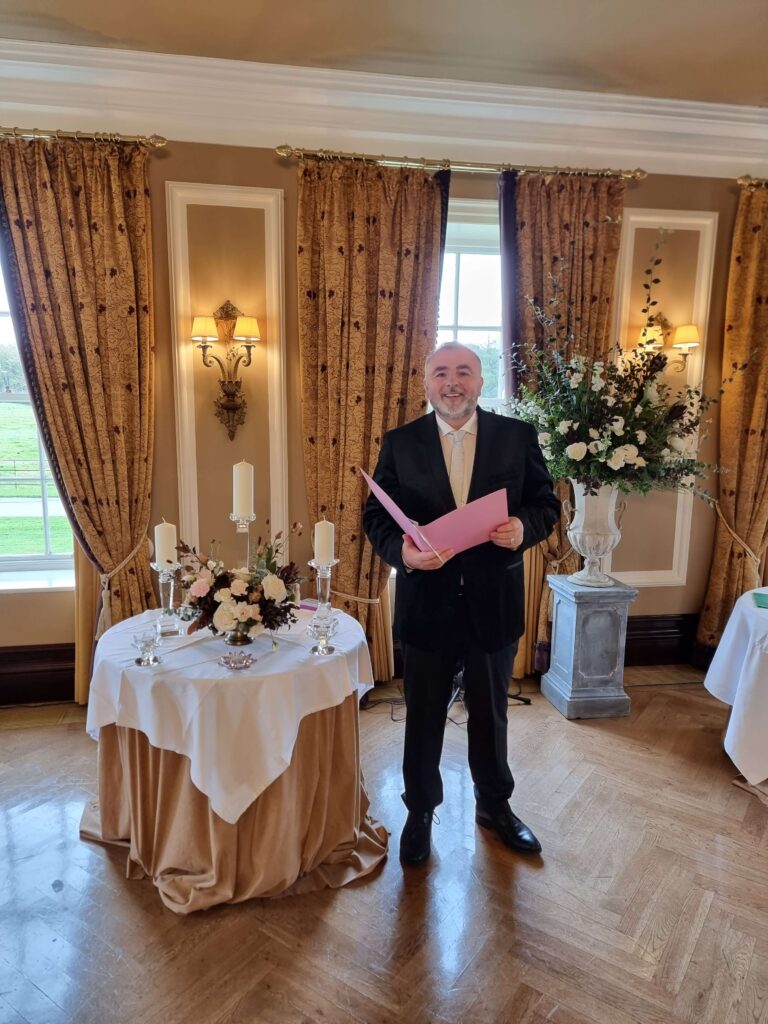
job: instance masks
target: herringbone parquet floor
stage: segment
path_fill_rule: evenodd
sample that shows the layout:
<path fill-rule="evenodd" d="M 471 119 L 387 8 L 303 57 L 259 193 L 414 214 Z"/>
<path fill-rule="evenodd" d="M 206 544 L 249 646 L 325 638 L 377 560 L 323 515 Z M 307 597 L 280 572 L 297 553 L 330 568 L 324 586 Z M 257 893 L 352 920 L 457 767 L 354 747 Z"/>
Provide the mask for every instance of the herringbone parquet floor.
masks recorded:
<path fill-rule="evenodd" d="M 387 704 L 362 713 L 363 763 L 376 812 L 393 833 L 393 854 L 379 875 L 343 890 L 221 908 L 182 919 L 163 908 L 150 882 L 125 880 L 123 853 L 79 841 L 77 829 L 83 801 L 94 792 L 95 746 L 83 733 L 81 712 L 66 708 L 0 712 L 0 1022 L 44 1024 L 298 1024 L 372 1024 L 444 1022 L 495 1024 L 768 1024 L 768 807 L 730 783 L 735 773 L 720 747 L 726 710 L 697 685 L 632 688 L 633 711 L 628 719 L 568 723 L 535 692 L 532 706 L 510 708 L 510 752 L 518 787 L 511 805 L 543 840 L 543 858 L 518 857 L 474 826 L 472 791 L 465 766 L 465 731 L 449 723 L 444 757 L 446 800 L 434 829 L 434 858 L 425 868 L 404 870 L 396 860 L 397 837 L 406 813 L 399 799 L 402 722 L 392 722 Z"/>

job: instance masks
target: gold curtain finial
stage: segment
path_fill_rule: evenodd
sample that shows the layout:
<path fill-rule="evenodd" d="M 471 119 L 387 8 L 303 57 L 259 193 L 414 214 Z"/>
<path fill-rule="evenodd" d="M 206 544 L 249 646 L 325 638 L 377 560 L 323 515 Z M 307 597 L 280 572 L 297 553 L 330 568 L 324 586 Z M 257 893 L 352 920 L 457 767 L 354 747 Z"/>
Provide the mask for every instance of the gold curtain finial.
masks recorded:
<path fill-rule="evenodd" d="M 737 185 L 750 191 L 755 191 L 761 188 L 768 188 L 768 179 L 755 178 L 749 175 L 745 175 L 737 178 Z"/>

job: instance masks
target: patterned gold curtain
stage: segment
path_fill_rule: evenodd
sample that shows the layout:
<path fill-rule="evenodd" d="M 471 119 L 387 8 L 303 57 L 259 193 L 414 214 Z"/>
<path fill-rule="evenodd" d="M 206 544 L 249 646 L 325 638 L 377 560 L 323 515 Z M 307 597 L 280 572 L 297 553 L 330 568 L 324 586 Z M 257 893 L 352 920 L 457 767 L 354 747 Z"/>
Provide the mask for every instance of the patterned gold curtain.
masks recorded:
<path fill-rule="evenodd" d="M 697 633 L 697 660 L 707 661 L 718 642 L 736 600 L 742 593 L 765 584 L 768 555 L 768 320 L 768 187 L 741 190 L 733 239 L 727 299 L 723 363 L 725 375 L 749 358 L 747 371 L 737 372 L 722 394 L 720 410 L 720 464 L 727 470 L 719 478 L 718 517 L 710 578 Z"/>
<path fill-rule="evenodd" d="M 541 329 L 531 314 L 526 297 L 534 299 L 538 306 L 546 306 L 556 293 L 551 275 L 560 276 L 562 314 L 570 310 L 570 325 L 578 339 L 574 347 L 590 358 L 597 358 L 610 348 L 610 315 L 619 247 L 625 184 L 620 178 L 589 175 L 523 175 L 516 182 L 516 204 L 518 271 L 515 281 L 518 331 L 523 356 L 527 345 L 542 344 Z M 564 516 L 549 538 L 532 550 L 526 570 L 526 606 L 537 611 L 522 640 L 513 673 L 517 677 L 548 667 L 551 626 L 551 593 L 544 579 L 546 573 L 570 573 L 578 569 L 578 557 L 570 548 L 566 534 Z M 557 481 L 556 490 L 561 501 L 568 496 L 569 487 L 566 481 Z"/>
<path fill-rule="evenodd" d="M 309 512 L 312 522 L 324 516 L 335 523 L 339 562 L 333 578 L 338 604 L 361 621 L 371 645 L 375 679 L 390 679 L 392 670 L 381 641 L 384 619 L 377 601 L 385 591 L 389 569 L 374 553 L 362 530 L 362 512 L 368 489 L 358 470 L 373 471 L 384 432 L 424 412 L 423 364 L 435 341 L 447 181 L 420 170 L 382 167 L 351 161 L 306 161 L 299 167 L 298 252 L 298 293 L 305 465 Z"/>
<path fill-rule="evenodd" d="M 152 278 L 149 195 L 146 172 L 147 147 L 137 144 L 87 140 L 4 139 L 0 141 L 0 224 L 12 315 L 32 399 L 50 464 L 77 538 L 102 577 L 103 626 L 139 612 L 154 604 L 146 538 L 149 516 L 154 431 Z"/>

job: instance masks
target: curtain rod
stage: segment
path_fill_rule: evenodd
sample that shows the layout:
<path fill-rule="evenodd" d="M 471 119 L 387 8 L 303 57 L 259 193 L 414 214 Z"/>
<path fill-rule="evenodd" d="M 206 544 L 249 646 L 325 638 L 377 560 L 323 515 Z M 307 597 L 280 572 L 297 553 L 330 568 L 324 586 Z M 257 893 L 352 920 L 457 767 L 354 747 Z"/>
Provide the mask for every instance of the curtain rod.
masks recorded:
<path fill-rule="evenodd" d="M 737 184 L 741 187 L 753 191 L 762 188 L 768 188 L 768 179 L 763 179 L 755 178 L 749 175 L 745 175 L 737 178 Z"/>
<path fill-rule="evenodd" d="M 123 135 L 116 133 L 29 129 L 11 128 L 0 126 L 0 136 L 27 139 L 76 139 L 115 142 L 143 143 L 153 148 L 163 148 L 167 143 L 167 139 L 154 134 L 150 136 L 136 135 Z"/>
<path fill-rule="evenodd" d="M 499 173 L 505 170 L 514 170 L 520 173 L 561 174 L 570 175 L 593 175 L 605 177 L 617 177 L 628 180 L 641 180 L 647 177 L 647 172 L 639 168 L 631 171 L 606 168 L 597 170 L 581 168 L 570 168 L 484 163 L 475 162 L 457 163 L 447 159 L 435 160 L 425 158 L 391 157 L 380 155 L 341 152 L 326 150 L 304 150 L 285 144 L 276 147 L 275 151 L 281 158 L 292 159 L 315 158 L 323 160 L 343 159 L 377 163 L 383 166 L 419 168 L 425 170 L 450 170 L 456 172 L 479 173 Z"/>

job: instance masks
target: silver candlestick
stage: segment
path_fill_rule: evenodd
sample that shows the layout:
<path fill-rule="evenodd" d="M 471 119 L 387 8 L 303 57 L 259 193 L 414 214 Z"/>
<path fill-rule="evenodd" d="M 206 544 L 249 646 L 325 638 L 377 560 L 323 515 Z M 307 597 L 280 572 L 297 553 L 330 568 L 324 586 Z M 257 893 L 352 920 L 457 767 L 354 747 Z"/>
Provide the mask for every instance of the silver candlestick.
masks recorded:
<path fill-rule="evenodd" d="M 307 631 L 310 636 L 318 640 L 318 644 L 311 648 L 311 653 L 318 655 L 329 655 L 335 653 L 335 647 L 328 645 L 328 640 L 336 631 L 338 627 L 338 622 L 330 602 L 330 592 L 331 570 L 338 563 L 338 559 L 334 559 L 329 562 L 320 562 L 315 559 L 308 561 L 309 566 L 316 570 L 316 579 L 317 607 Z"/>
<path fill-rule="evenodd" d="M 150 567 L 158 573 L 158 578 L 161 608 L 161 614 L 157 624 L 157 631 L 159 638 L 177 636 L 180 631 L 173 604 L 173 599 L 176 573 L 180 567 L 180 562 L 167 562 L 163 564 L 152 562 Z"/>
<path fill-rule="evenodd" d="M 236 523 L 236 533 L 246 533 L 246 559 L 244 563 L 246 567 L 250 567 L 250 524 L 255 521 L 256 515 L 252 513 L 246 516 L 242 516 L 234 512 L 229 515 L 230 520 Z"/>

